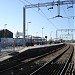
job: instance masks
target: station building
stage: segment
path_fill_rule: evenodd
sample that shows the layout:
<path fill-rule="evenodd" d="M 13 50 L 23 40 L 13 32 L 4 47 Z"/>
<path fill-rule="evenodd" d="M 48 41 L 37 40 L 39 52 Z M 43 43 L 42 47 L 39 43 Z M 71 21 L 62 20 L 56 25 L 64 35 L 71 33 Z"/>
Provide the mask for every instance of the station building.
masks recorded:
<path fill-rule="evenodd" d="M 4 30 L 0 30 L 0 40 L 1 42 L 1 38 L 13 38 L 13 33 L 7 29 L 2 29 Z"/>

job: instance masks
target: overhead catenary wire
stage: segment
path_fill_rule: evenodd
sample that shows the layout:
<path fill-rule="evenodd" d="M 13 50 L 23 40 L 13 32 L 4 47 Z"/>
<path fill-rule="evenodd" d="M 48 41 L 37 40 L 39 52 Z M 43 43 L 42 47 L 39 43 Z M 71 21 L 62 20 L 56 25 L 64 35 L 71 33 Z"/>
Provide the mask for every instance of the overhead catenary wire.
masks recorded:
<path fill-rule="evenodd" d="M 24 0 L 26 2 L 30 4 L 33 4 L 29 2 L 30 1 Z"/>
<path fill-rule="evenodd" d="M 47 18 L 47 16 L 41 11 L 49 21 L 51 21 L 48 19 L 55 19 L 53 18 L 55 17 L 50 18 Z M 51 11 L 49 12 L 53 15 L 51 16 L 54 16 Z M 53 25 L 58 29 L 55 25 L 51 22 L 52 24 Z M 46 8 L 49 10 L 49 8 L 47 6 Z M 38 0 L 40 1 L 42 0 Z M 54 21 L 56 20 L 52 20 Z M 53 1 L 54 3 L 54 0 Z M 52 7 L 53 7 L 53 6 L 52 5 Z"/>
<path fill-rule="evenodd" d="M 68 11 L 68 15 L 70 15 L 70 13 L 69 9 L 72 9 L 70 8 L 68 8 L 69 7 L 67 3 L 67 7 L 68 9 L 67 9 Z M 70 19 L 68 19 L 69 23 L 69 26 L 70 24 L 71 26 Z M 73 12 L 72 13 L 73 15 Z M 74 16 L 73 17 L 74 19 Z"/>
<path fill-rule="evenodd" d="M 68 20 L 68 27 L 69 25 L 70 26 L 69 19 L 67 14 L 64 8 L 63 9 L 63 5 L 62 8 Z M 64 18 L 64 17 L 63 16 L 63 18 Z M 70 28 L 70 27 L 69 27 L 69 28 Z"/>
<path fill-rule="evenodd" d="M 72 21 L 70 21 L 72 17 L 73 20 L 75 16 L 73 15 L 74 16 L 70 16 L 69 12 L 69 8 L 70 10 L 72 8 L 73 10 L 73 3 L 75 2 L 72 2 L 72 6 L 70 3 L 70 7 L 67 3 L 67 12 L 68 12 L 67 14 L 65 10 L 62 5 L 62 8 L 64 12 L 67 17 L 66 17 L 68 20 L 68 25 L 70 29 L 71 23 L 70 22 Z M 63 18 L 65 18 L 64 16 Z M 74 0 L 72 0 L 72 1 L 73 1 Z"/>
<path fill-rule="evenodd" d="M 41 9 L 40 10 L 44 16 L 54 27 L 58 29 L 54 24 L 54 23 L 51 22 L 49 18 L 45 15 Z"/>
<path fill-rule="evenodd" d="M 26 4 L 24 1 L 20 0 L 19 0 L 21 3 Z"/>
<path fill-rule="evenodd" d="M 37 11 L 34 9 L 33 10 L 38 13 L 43 17 L 55 27 L 55 29 L 59 29 L 53 24 L 55 23 L 52 23 L 49 19 L 43 12 L 40 8 L 40 11 L 43 13 L 41 14 Z M 23 0 L 26 2 L 30 4 L 32 4 L 32 3 L 26 0 Z M 42 16 L 42 14 L 43 14 L 43 15 Z"/>
<path fill-rule="evenodd" d="M 40 9 L 40 10 L 47 20 L 50 21 L 53 26 L 57 28 L 49 19 L 44 12 Z M 39 0 L 39 1 L 40 1 L 41 0 Z M 54 3 L 54 0 L 53 1 Z M 47 8 L 48 8 L 48 7 L 47 6 Z"/>
<path fill-rule="evenodd" d="M 70 28 L 71 24 L 69 20 L 70 20 L 69 16 L 70 18 L 69 13 L 69 9 L 67 4 L 67 9 L 68 7 L 67 11 L 68 9 L 68 15 L 66 12 L 64 8 L 62 7 L 65 14 L 67 16 L 69 28 L 72 29 Z M 67 38 L 68 38 L 68 37 L 67 36 Z"/>
<path fill-rule="evenodd" d="M 52 14 L 52 16 L 53 16 L 52 12 L 50 11 L 51 14 Z M 49 10 L 49 8 L 48 7 L 46 7 Z M 39 0 L 41 2 L 41 0 Z M 53 19 L 52 17 L 51 19 Z M 54 3 L 54 0 L 53 0 Z M 53 7 L 53 6 L 52 6 Z M 53 8 L 52 8 L 53 9 Z"/>

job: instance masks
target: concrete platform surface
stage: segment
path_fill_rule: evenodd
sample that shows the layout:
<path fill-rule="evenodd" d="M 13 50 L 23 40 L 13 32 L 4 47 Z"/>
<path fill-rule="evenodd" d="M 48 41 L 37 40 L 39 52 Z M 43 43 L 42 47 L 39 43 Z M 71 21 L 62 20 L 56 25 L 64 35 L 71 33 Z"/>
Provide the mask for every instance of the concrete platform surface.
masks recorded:
<path fill-rule="evenodd" d="M 13 56 L 11 55 L 7 55 L 10 54 L 10 53 L 15 51 L 20 53 L 29 49 L 38 48 L 47 46 L 51 46 L 49 45 L 35 45 L 35 46 L 23 47 L 11 47 L 6 49 L 2 49 L 0 53 L 0 61 L 6 60 L 7 59 L 11 57 Z"/>
<path fill-rule="evenodd" d="M 35 46 L 28 46 L 28 47 L 13 47 L 14 48 L 4 49 L 1 51 L 1 53 L 0 53 L 0 61 L 2 61 L 7 59 L 13 56 L 12 55 L 8 55 L 12 51 L 13 52 L 13 51 L 19 52 L 20 54 L 21 52 L 28 50 L 28 49 L 41 48 L 41 47 L 48 47 L 48 46 L 59 45 L 59 44 L 51 44 L 52 45 L 48 44 L 48 45 L 35 45 Z M 60 43 L 60 44 L 63 44 L 63 43 Z M 3 52 L 3 51 L 5 51 Z M 4 53 L 4 52 L 6 52 Z"/>

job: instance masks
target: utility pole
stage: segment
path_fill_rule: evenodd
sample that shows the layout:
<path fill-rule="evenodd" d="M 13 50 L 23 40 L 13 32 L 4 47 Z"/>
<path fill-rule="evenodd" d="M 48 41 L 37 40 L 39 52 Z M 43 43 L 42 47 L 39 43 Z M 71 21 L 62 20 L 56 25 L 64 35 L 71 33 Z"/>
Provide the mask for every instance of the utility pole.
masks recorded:
<path fill-rule="evenodd" d="M 26 44 L 26 37 L 25 39 L 26 33 L 26 14 L 25 16 L 26 12 L 25 10 L 26 10 L 24 6 L 23 8 L 23 46 L 27 45 Z"/>

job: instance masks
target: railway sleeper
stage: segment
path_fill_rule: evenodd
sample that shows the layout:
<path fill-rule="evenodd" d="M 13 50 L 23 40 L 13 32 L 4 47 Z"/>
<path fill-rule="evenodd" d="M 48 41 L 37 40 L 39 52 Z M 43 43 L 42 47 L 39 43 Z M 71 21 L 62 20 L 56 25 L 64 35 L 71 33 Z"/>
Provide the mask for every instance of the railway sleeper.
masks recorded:
<path fill-rule="evenodd" d="M 69 65 L 65 73 L 65 75 L 72 75 L 73 74 L 73 70 L 74 64 L 72 61 L 70 64 L 69 62 Z"/>
<path fill-rule="evenodd" d="M 72 49 L 72 46 L 69 47 L 69 48 L 60 55 L 59 56 L 59 57 L 58 57 L 53 61 L 44 66 L 38 70 L 30 74 L 31 75 L 46 75 L 44 74 L 49 75 L 63 75 L 65 70 L 67 69 L 65 68 L 69 65 L 68 64 L 70 61 L 72 57 L 73 53 L 73 50 L 71 53 L 66 62 L 67 63 L 62 64 L 64 65 L 56 66 L 58 65 L 53 63 L 57 61 L 56 60 L 65 53 L 68 49 Z M 59 63 L 60 63 L 60 62 L 59 61 Z M 62 70 L 59 70 L 60 69 Z M 38 73 L 37 74 L 37 72 L 38 72 Z M 45 74 L 45 72 L 46 72 L 46 73 Z"/>
<path fill-rule="evenodd" d="M 1 63 L 0 65 L 0 71 L 1 71 L 8 68 L 15 66 L 21 63 L 20 60 L 16 60 L 11 62 L 9 60 L 9 62 L 2 65 Z M 60 48 L 59 47 L 59 49 L 60 49 Z M 57 50 L 58 50 L 58 49 L 57 48 Z"/>

